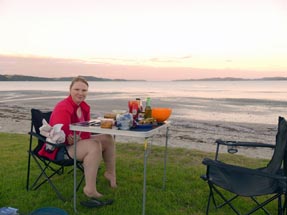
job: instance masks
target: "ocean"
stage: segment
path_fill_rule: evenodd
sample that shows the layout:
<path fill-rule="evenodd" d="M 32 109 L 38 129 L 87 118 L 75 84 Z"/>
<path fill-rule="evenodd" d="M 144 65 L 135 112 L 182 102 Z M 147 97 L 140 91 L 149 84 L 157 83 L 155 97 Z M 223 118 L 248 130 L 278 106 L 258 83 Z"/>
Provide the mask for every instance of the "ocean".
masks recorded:
<path fill-rule="evenodd" d="M 152 104 L 159 106 L 168 106 L 173 107 L 173 112 L 172 116 L 178 119 L 182 118 L 187 119 L 224 121 L 245 122 L 276 124 L 278 115 L 287 115 L 287 81 L 189 81 L 167 82 L 157 82 L 149 81 L 145 82 L 135 81 L 121 81 L 117 82 L 89 82 L 90 86 L 89 91 L 92 96 L 87 97 L 90 100 L 102 98 L 128 100 L 139 97 L 145 100 L 146 97 L 152 97 Z M 26 102 L 28 98 L 25 92 L 29 93 L 32 99 L 43 98 L 43 96 L 47 98 L 52 95 L 54 99 L 58 97 L 51 92 L 68 92 L 70 82 L 0 82 L 0 103 L 11 103 L 22 100 Z M 22 91 L 22 97 L 18 94 Z"/>
<path fill-rule="evenodd" d="M 263 99 L 285 101 L 287 93 L 287 81 L 194 81 L 160 82 L 154 82 L 150 81 L 146 82 L 133 81 L 105 82 L 95 82 L 89 82 L 90 85 L 89 90 L 90 92 L 123 94 L 123 96 L 138 95 L 151 95 L 157 97 L 191 97 L 214 98 L 238 98 Z M 0 92 L 3 91 L 62 91 L 66 92 L 69 88 L 70 82 L 8 82 L 0 82 Z"/>

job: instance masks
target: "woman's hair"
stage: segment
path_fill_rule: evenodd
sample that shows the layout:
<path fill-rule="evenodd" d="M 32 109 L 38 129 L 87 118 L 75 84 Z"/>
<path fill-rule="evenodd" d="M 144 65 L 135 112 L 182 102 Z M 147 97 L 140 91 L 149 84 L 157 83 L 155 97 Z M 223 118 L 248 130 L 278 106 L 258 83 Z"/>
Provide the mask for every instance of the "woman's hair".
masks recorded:
<path fill-rule="evenodd" d="M 87 81 L 84 77 L 80 76 L 76 76 L 78 77 L 74 77 L 70 85 L 70 89 L 73 87 L 74 83 L 79 82 L 81 82 L 85 84 L 89 87 L 89 85 Z"/>

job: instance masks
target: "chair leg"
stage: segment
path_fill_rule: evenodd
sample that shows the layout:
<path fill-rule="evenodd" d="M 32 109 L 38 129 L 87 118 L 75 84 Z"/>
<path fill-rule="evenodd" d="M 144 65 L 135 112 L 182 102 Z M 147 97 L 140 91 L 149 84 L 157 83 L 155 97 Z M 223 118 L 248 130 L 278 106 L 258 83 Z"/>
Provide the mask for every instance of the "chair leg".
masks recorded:
<path fill-rule="evenodd" d="M 277 201 L 282 201 L 278 199 L 282 199 L 281 198 L 281 195 L 283 194 L 275 194 L 275 195 L 268 199 L 262 203 L 260 204 L 258 203 L 257 207 L 256 207 L 247 213 L 246 215 L 249 215 L 255 212 L 259 209 L 263 209 L 264 206 L 276 199 L 277 199 L 279 200 Z M 271 214 L 266 210 L 264 210 L 265 213 L 269 215 Z"/>
<path fill-rule="evenodd" d="M 51 175 L 47 175 L 46 170 L 49 167 L 45 166 L 44 169 L 37 159 L 33 156 L 34 159 L 36 163 L 41 170 L 41 173 L 37 178 L 31 187 L 34 190 L 38 189 L 40 186 L 47 182 L 48 182 L 53 189 L 56 193 L 59 199 L 60 199 L 64 202 L 68 201 L 63 197 L 63 196 L 58 190 L 54 184 L 50 179 L 51 178 L 55 175 L 58 174 L 58 171 L 54 171 Z M 43 181 L 41 183 L 37 184 L 40 179 L 42 176 L 44 177 Z M 63 171 L 63 170 L 62 166 L 59 170 L 59 171 Z M 38 184 L 37 185 L 37 186 L 34 185 Z"/>
<path fill-rule="evenodd" d="M 281 196 L 278 198 L 278 215 L 283 215 L 282 201 Z"/>
<path fill-rule="evenodd" d="M 221 198 L 224 202 L 221 205 L 217 206 L 214 199 L 214 203 L 216 207 L 216 208 L 220 208 L 224 206 L 225 205 L 229 205 L 230 208 L 238 215 L 242 214 L 231 204 L 231 200 L 232 201 L 238 197 L 238 195 L 236 195 L 230 199 L 225 198 L 225 196 L 223 196 L 223 194 L 214 186 L 213 186 L 214 185 L 210 183 L 211 188 L 212 187 L 211 189 L 213 189 Z"/>
<path fill-rule="evenodd" d="M 53 189 L 56 193 L 59 199 L 60 199 L 64 202 L 68 201 L 67 200 L 59 191 L 55 185 L 50 179 L 55 175 L 57 174 L 61 174 L 64 172 L 64 168 L 63 166 L 58 169 L 51 168 L 47 163 L 43 161 L 45 163 L 45 167 L 43 167 L 39 161 L 38 162 L 37 158 L 32 155 L 31 155 L 34 159 L 39 168 L 40 168 L 41 172 L 40 174 L 34 182 L 32 186 L 31 187 L 32 190 L 36 190 L 42 185 L 47 182 L 48 182 Z M 78 191 L 81 185 L 84 180 L 84 173 L 83 175 L 77 186 L 77 191 Z M 53 173 L 49 175 L 46 172 L 47 168 L 48 170 L 50 167 L 53 171 Z M 42 183 L 37 183 L 40 181 L 41 177 L 44 177 L 43 181 L 40 182 Z M 79 169 L 83 172 L 84 171 L 79 165 Z"/>
<path fill-rule="evenodd" d="M 26 186 L 26 190 L 29 190 L 29 186 L 30 176 L 30 167 L 31 155 L 29 151 L 28 154 L 28 158 L 27 173 Z"/>
<path fill-rule="evenodd" d="M 260 203 L 253 197 L 249 197 L 259 206 L 260 206 Z M 263 207 L 260 208 L 265 212 L 265 214 L 269 215 L 270 213 Z M 279 205 L 279 202 L 278 203 Z"/>
<path fill-rule="evenodd" d="M 211 198 L 213 198 L 213 202 L 214 201 L 212 189 L 209 184 L 209 195 L 206 209 L 206 215 L 208 215 L 209 211 Z"/>
<path fill-rule="evenodd" d="M 30 174 L 30 168 L 31 158 L 32 142 L 33 138 L 31 134 L 30 136 L 29 141 L 28 157 L 27 173 L 26 186 L 26 190 L 30 189 L 29 188 Z M 33 128 L 33 124 L 31 124 L 31 132 Z"/>
<path fill-rule="evenodd" d="M 285 193 L 284 195 L 284 200 L 283 211 L 283 215 L 285 212 L 285 215 L 287 215 L 287 207 L 286 209 L 287 205 L 287 198 L 286 200 L 287 196 Z"/>

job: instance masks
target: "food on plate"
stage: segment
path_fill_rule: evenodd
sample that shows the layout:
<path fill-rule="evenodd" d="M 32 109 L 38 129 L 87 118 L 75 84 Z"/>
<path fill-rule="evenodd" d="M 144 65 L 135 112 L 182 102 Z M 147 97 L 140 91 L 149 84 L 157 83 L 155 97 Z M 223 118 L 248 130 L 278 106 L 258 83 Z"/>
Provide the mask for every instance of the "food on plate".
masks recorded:
<path fill-rule="evenodd" d="M 149 124 L 155 124 L 158 122 L 153 118 L 145 118 L 147 119 L 143 119 L 138 122 L 138 124 L 142 125 Z"/>

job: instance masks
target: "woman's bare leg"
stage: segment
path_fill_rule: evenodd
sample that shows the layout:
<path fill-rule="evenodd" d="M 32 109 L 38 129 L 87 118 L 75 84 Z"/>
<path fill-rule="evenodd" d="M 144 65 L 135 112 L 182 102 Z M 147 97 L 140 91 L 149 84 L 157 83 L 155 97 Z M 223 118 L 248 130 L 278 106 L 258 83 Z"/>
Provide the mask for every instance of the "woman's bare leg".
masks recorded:
<path fill-rule="evenodd" d="M 97 198 L 102 196 L 102 194 L 97 191 L 96 186 L 96 182 L 98 169 L 102 159 L 102 147 L 100 143 L 95 139 L 89 139 L 85 140 L 82 140 L 77 143 L 77 160 L 83 161 L 85 178 L 85 186 L 83 189 L 84 193 L 89 197 L 93 197 Z M 68 149 L 69 155 L 74 158 L 74 148 L 75 147 L 71 146 Z"/>
<path fill-rule="evenodd" d="M 95 138 L 99 138 L 102 146 L 102 151 L 103 159 L 105 163 L 106 168 L 106 172 L 104 174 L 105 178 L 110 182 L 110 186 L 113 188 L 115 188 L 117 187 L 116 180 L 116 167 L 115 162 L 116 164 L 115 157 L 115 146 L 113 137 L 111 135 L 107 135 L 103 134 L 104 135 L 96 135 Z"/>

